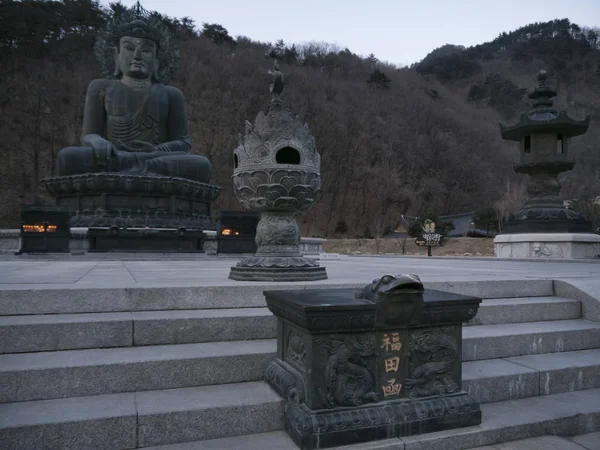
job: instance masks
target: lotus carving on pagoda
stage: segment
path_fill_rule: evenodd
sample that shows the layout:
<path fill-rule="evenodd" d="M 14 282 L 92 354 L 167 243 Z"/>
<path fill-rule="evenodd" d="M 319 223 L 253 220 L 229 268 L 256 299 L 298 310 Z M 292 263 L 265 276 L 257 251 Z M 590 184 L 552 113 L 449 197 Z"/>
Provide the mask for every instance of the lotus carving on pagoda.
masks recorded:
<path fill-rule="evenodd" d="M 234 188 L 236 196 L 242 205 L 247 209 L 258 211 L 278 210 L 292 212 L 298 212 L 310 208 L 319 198 L 321 194 L 319 173 L 315 171 L 305 171 L 294 169 L 275 168 L 271 170 L 263 170 L 241 171 L 234 176 Z"/>

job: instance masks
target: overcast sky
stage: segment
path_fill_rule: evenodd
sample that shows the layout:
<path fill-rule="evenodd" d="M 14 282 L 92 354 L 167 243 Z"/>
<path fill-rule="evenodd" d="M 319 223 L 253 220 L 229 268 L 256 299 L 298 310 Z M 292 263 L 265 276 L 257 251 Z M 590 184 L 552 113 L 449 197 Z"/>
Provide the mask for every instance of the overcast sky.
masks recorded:
<path fill-rule="evenodd" d="M 432 50 L 447 43 L 468 46 L 491 40 L 504 31 L 510 31 L 529 23 L 546 21 L 558 18 L 567 18 L 581 26 L 600 26 L 600 0 L 295 0 L 289 1 L 257 0 L 141 0 L 142 6 L 177 18 L 188 16 L 195 20 L 199 29 L 204 22 L 217 23 L 225 27 L 233 37 L 241 35 L 263 42 L 273 42 L 281 38 L 288 43 L 300 43 L 310 41 L 322 41 L 336 44 L 362 56 L 374 53 L 378 59 L 400 65 L 410 64 L 421 59 Z M 129 7 L 136 0 L 121 0 Z M 101 4 L 108 5 L 109 0 L 101 0 Z"/>

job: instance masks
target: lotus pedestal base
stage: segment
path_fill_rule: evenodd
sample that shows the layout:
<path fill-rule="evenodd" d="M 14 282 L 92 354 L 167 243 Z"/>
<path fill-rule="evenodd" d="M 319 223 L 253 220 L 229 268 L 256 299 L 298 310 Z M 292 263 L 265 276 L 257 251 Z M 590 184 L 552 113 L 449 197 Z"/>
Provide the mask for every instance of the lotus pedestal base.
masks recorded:
<path fill-rule="evenodd" d="M 157 229 L 214 230 L 215 226 L 211 219 L 210 205 L 219 195 L 221 187 L 186 179 L 172 177 L 133 175 L 114 173 L 91 173 L 79 175 L 65 176 L 43 179 L 42 183 L 51 194 L 55 196 L 57 205 L 71 208 L 70 227 L 101 228 L 132 228 L 139 229 L 147 227 Z"/>
<path fill-rule="evenodd" d="M 234 280 L 245 281 L 314 281 L 327 279 L 326 269 L 310 258 L 299 256 L 288 257 L 274 256 L 261 256 L 257 255 L 246 258 L 231 268 L 229 278 Z"/>

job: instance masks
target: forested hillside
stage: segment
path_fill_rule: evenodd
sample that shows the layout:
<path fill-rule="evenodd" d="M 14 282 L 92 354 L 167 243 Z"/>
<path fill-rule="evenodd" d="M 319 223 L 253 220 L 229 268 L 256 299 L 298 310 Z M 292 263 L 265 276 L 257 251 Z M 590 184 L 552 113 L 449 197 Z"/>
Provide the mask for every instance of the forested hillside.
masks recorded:
<path fill-rule="evenodd" d="M 560 92 L 555 104 L 568 109 L 577 119 L 592 113 L 592 123 L 587 134 L 572 141 L 579 165 L 565 178 L 564 196 L 582 201 L 600 195 L 600 43 L 597 29 L 583 29 L 565 19 L 529 25 L 472 48 L 450 45 L 435 50 L 415 66 L 400 68 L 378 62 L 374 55 L 364 58 L 324 42 L 293 45 L 284 42 L 262 43 L 243 36 L 232 37 L 220 24 L 196 25 L 190 18 L 162 18 L 179 38 L 181 53 L 180 69 L 171 83 L 182 90 L 187 100 L 194 153 L 206 155 L 214 165 L 213 182 L 225 188 L 214 209 L 239 209 L 231 188 L 232 152 L 246 120 L 253 121 L 258 112 L 269 107 L 268 70 L 276 57 L 288 82 L 283 99 L 311 128 L 322 156 L 323 199 L 298 219 L 305 235 L 361 237 L 396 225 L 401 214 L 450 214 L 490 207 L 509 210 L 523 200 L 523 177 L 513 173 L 512 166 L 517 154 L 515 146 L 501 140 L 498 122 L 514 122 L 527 106 L 526 92 L 535 86 L 535 73 L 543 66 Z M 89 81 L 100 76 L 93 52 L 94 36 L 110 14 L 118 13 L 123 7 L 118 3 L 103 11 L 93 0 L 37 1 L 4 0 L 0 5 L 0 141 L 1 153 L 0 227 L 16 227 L 20 203 L 52 202 L 39 186 L 39 179 L 53 174 L 56 153 L 63 147 L 79 143 L 85 93 Z"/>

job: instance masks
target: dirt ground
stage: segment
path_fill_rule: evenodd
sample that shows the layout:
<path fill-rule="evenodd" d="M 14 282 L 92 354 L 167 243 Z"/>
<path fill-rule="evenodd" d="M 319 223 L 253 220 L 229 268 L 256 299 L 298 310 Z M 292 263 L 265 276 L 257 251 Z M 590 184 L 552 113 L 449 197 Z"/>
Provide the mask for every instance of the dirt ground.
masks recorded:
<path fill-rule="evenodd" d="M 420 247 L 415 244 L 415 238 L 399 239 L 394 238 L 388 239 L 379 239 L 379 250 L 377 247 L 377 240 L 373 239 L 328 239 L 324 244 L 324 251 L 328 253 L 351 254 L 382 254 L 427 255 L 427 247 Z M 443 242 L 444 245 L 440 247 L 432 247 L 432 256 L 494 256 L 493 238 L 469 238 L 462 237 L 458 238 L 446 238 Z"/>

